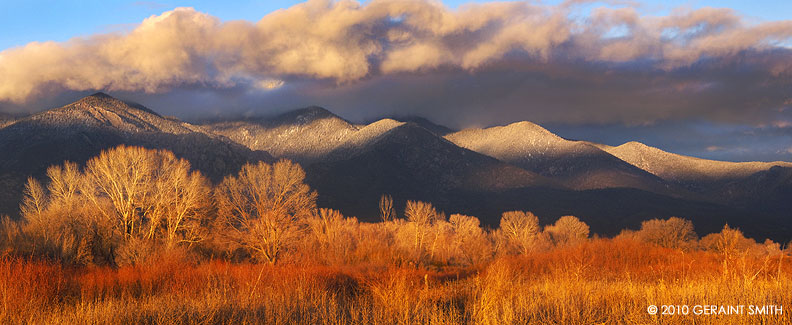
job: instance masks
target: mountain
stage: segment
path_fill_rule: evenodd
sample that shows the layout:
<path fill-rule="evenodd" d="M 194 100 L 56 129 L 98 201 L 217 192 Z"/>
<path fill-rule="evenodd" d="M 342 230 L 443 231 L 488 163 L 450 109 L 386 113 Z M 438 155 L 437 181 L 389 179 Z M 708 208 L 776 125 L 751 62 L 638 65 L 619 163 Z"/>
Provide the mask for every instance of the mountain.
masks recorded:
<path fill-rule="evenodd" d="M 788 228 L 777 220 L 778 210 L 751 213 L 747 205 L 734 206 L 712 200 L 705 194 L 693 192 L 633 165 L 603 150 L 604 146 L 583 141 L 566 140 L 534 124 L 526 122 L 486 129 L 472 129 L 449 133 L 443 128 L 425 120 L 415 119 L 418 123 L 385 118 L 369 124 L 356 125 L 323 109 L 314 107 L 294 111 L 269 119 L 234 121 L 210 124 L 204 127 L 256 148 L 274 152 L 276 157 L 300 160 L 307 172 L 308 182 L 319 194 L 319 206 L 337 209 L 366 221 L 376 221 L 378 217 L 378 199 L 383 193 L 394 196 L 397 211 L 401 212 L 407 199 L 429 201 L 448 213 L 464 213 L 478 216 L 484 225 L 497 226 L 501 211 L 517 209 L 535 211 L 543 222 L 550 222 L 563 215 L 575 215 L 590 223 L 592 230 L 611 235 L 626 227 L 639 227 L 642 220 L 678 216 L 694 220 L 701 231 L 717 231 L 726 223 L 740 227 L 749 234 L 783 237 Z"/>
<path fill-rule="evenodd" d="M 335 149 L 350 135 L 359 130 L 356 126 L 323 108 L 317 107 L 308 107 L 283 114 L 270 119 L 262 119 L 222 122 L 203 125 L 207 129 L 214 133 L 225 136 L 254 150 L 264 150 L 276 157 L 289 159 L 303 163 L 310 163 L 320 159 Z"/>
<path fill-rule="evenodd" d="M 694 186 L 698 183 L 721 182 L 743 179 L 758 172 L 769 170 L 772 166 L 792 167 L 792 163 L 784 162 L 730 162 L 710 160 L 674 154 L 637 142 L 629 142 L 616 147 L 600 145 L 602 149 L 627 162 L 662 178 L 668 181 L 688 186 Z"/>
<path fill-rule="evenodd" d="M 138 104 L 126 103 L 102 93 L 97 93 L 65 106 L 19 119 L 0 129 L 0 183 L 0 214 L 16 215 L 25 179 L 30 175 L 41 177 L 50 165 L 62 163 L 67 160 L 82 164 L 90 158 L 97 155 L 103 150 L 122 144 L 169 150 L 191 162 L 192 166 L 217 182 L 224 176 L 237 170 L 246 162 L 264 160 L 269 162 L 273 158 L 264 151 L 253 151 L 224 137 L 206 132 L 200 127 L 173 119 L 166 118 Z"/>
<path fill-rule="evenodd" d="M 451 133 L 455 132 L 455 130 L 445 126 L 433 122 L 428 119 L 418 116 L 395 116 L 390 119 L 396 120 L 402 122 L 411 122 L 424 128 L 440 136 L 444 136 Z"/>
<path fill-rule="evenodd" d="M 725 223 L 740 227 L 748 234 L 760 237 L 784 238 L 789 229 L 763 215 L 750 214 L 745 210 L 714 203 L 669 196 L 632 188 L 613 188 L 586 190 L 576 190 L 564 187 L 553 178 L 542 176 L 519 167 L 461 147 L 416 124 L 384 119 L 362 128 L 322 161 L 308 166 L 308 182 L 319 194 L 319 205 L 341 210 L 345 214 L 359 217 L 362 221 L 376 221 L 378 217 L 378 200 L 381 194 L 393 195 L 397 210 L 401 213 L 407 200 L 421 200 L 431 202 L 439 209 L 451 213 L 460 213 L 478 216 L 484 226 L 498 226 L 501 212 L 512 210 L 528 210 L 539 214 L 542 224 L 550 224 L 563 215 L 575 215 L 591 225 L 592 230 L 599 234 L 614 235 L 626 227 L 637 229 L 645 219 L 680 216 L 693 220 L 701 234 L 719 231 Z"/>
<path fill-rule="evenodd" d="M 462 191 L 477 192 L 496 192 L 516 188 L 538 187 L 561 188 L 556 182 L 520 168 L 502 162 L 490 157 L 459 147 L 430 131 L 414 123 L 404 123 L 386 119 L 371 124 L 359 130 L 337 149 L 329 154 L 326 160 L 308 167 L 309 182 L 320 194 L 320 204 L 340 209 L 346 213 L 359 216 L 366 220 L 375 220 L 378 216 L 377 203 L 381 194 L 390 194 L 399 202 L 418 200 L 430 201 L 442 208 L 453 208 L 455 212 L 465 212 L 475 201 L 462 202 L 454 193 Z"/>
<path fill-rule="evenodd" d="M 354 124 L 321 107 L 310 107 L 289 112 L 270 118 L 251 118 L 197 125 L 162 116 L 140 105 L 121 101 L 99 92 L 68 105 L 23 118 L 16 118 L 0 127 L 0 212 L 15 215 L 26 177 L 41 177 L 48 166 L 68 160 L 83 163 L 104 149 L 123 144 L 171 150 L 215 181 L 236 171 L 246 162 L 284 158 L 295 160 L 303 165 L 309 185 L 318 192 L 318 204 L 367 221 L 378 220 L 378 200 L 382 194 L 392 194 L 397 212 L 402 212 L 407 200 L 429 201 L 443 211 L 475 215 L 487 226 L 497 226 L 502 211 L 525 210 L 536 212 L 544 225 L 563 215 L 574 215 L 587 222 L 595 233 L 611 235 L 626 227 L 637 228 L 644 219 L 678 216 L 693 220 L 699 233 L 717 231 L 727 222 L 754 236 L 788 241 L 792 232 L 792 202 L 792 163 L 733 163 L 712 161 L 677 155 L 636 143 L 614 147 L 562 138 L 533 123 L 521 122 L 499 127 L 454 131 L 421 118 L 382 119 L 368 124 Z"/>
<path fill-rule="evenodd" d="M 0 128 L 12 123 L 16 120 L 15 119 L 13 116 L 0 112 Z"/>
<path fill-rule="evenodd" d="M 523 121 L 505 126 L 500 126 L 483 129 L 468 129 L 446 135 L 445 138 L 459 146 L 487 155 L 561 182 L 571 188 L 579 190 L 611 188 L 634 188 L 664 194 L 678 193 L 659 177 L 626 162 L 586 142 L 566 140 L 535 124 Z"/>
<path fill-rule="evenodd" d="M 629 142 L 617 147 L 598 145 L 603 149 L 624 160 L 670 182 L 702 194 L 720 202 L 752 211 L 782 216 L 792 220 L 792 203 L 789 199 L 792 195 L 792 163 L 786 162 L 728 162 L 703 159 L 675 154 L 637 142 Z"/>

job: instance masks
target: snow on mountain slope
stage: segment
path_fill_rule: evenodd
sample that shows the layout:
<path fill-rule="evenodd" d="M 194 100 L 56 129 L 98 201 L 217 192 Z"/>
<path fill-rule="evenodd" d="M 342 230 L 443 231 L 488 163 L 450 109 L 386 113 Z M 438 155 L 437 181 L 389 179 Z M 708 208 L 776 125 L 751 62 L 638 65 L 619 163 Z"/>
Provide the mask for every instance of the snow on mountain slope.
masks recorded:
<path fill-rule="evenodd" d="M 352 134 L 358 131 L 358 127 L 322 108 L 316 107 L 310 107 L 283 114 L 273 119 L 266 119 L 251 121 L 242 121 L 224 122 L 206 125 L 205 127 L 213 132 L 223 135 L 254 150 L 264 150 L 276 157 L 288 158 L 300 162 L 312 162 L 326 155 L 340 145 Z"/>
<path fill-rule="evenodd" d="M 669 193 L 669 188 L 660 178 L 627 163 L 596 147 L 584 142 L 566 140 L 535 124 L 523 121 L 504 126 L 493 127 L 484 129 L 468 129 L 447 135 L 446 139 L 460 146 L 543 175 L 560 180 L 569 187 L 577 189 L 589 189 L 623 187 L 636 188 L 662 193 Z"/>
<path fill-rule="evenodd" d="M 326 206 L 338 208 L 360 216 L 376 216 L 377 202 L 381 194 L 389 194 L 398 200 L 423 200 L 447 207 L 473 206 L 473 201 L 453 194 L 459 191 L 471 191 L 483 193 L 494 193 L 510 189 L 535 187 L 564 188 L 552 180 L 485 155 L 459 147 L 430 131 L 413 123 L 403 123 L 385 119 L 360 130 L 358 137 L 349 140 L 353 145 L 340 147 L 326 160 L 309 167 L 309 183 L 320 193 L 320 203 Z"/>
<path fill-rule="evenodd" d="M 727 181 L 745 178 L 758 172 L 768 170 L 773 166 L 792 167 L 792 163 L 786 162 L 730 162 L 710 160 L 680 155 L 668 152 L 637 142 L 629 142 L 616 147 L 601 145 L 602 149 L 627 162 L 669 181 L 677 183 L 700 182 Z"/>

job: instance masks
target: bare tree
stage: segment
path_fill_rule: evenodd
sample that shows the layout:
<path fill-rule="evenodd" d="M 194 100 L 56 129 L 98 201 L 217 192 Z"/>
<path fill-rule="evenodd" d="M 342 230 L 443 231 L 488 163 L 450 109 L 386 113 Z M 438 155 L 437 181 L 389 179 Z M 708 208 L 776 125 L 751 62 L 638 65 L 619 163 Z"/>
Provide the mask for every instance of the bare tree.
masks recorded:
<path fill-rule="evenodd" d="M 518 251 L 523 254 L 530 252 L 535 245 L 539 237 L 539 226 L 538 219 L 532 212 L 514 211 L 509 211 L 502 214 L 499 231 L 509 249 Z"/>
<path fill-rule="evenodd" d="M 304 228 L 303 220 L 314 213 L 316 194 L 304 183 L 305 173 L 299 165 L 286 160 L 282 160 L 272 165 L 261 162 L 254 165 L 248 164 L 242 167 L 238 175 L 226 177 L 218 187 L 215 194 L 219 215 L 224 219 L 232 241 L 244 248 L 261 260 L 268 263 L 275 263 L 284 249 L 290 245 L 302 232 Z"/>
<path fill-rule="evenodd" d="M 395 211 L 393 207 L 393 200 L 391 196 L 383 194 L 380 199 L 379 204 L 380 216 L 382 221 L 386 222 L 394 219 L 396 215 Z"/>
<path fill-rule="evenodd" d="M 688 220 L 674 217 L 665 220 L 655 219 L 643 221 L 641 225 L 641 229 L 637 232 L 638 237 L 644 241 L 656 244 L 664 247 L 673 248 L 688 248 L 698 238 L 694 230 L 692 222 Z"/>
<path fill-rule="evenodd" d="M 162 241 L 165 249 L 170 249 L 183 242 L 192 243 L 202 239 L 199 233 L 204 232 L 205 220 L 211 204 L 211 190 L 207 180 L 197 172 L 190 172 L 190 165 L 186 160 L 177 158 L 172 152 L 164 150 L 154 150 L 137 147 L 120 146 L 106 151 L 88 161 L 80 183 L 76 166 L 67 163 L 63 168 L 55 167 L 50 169 L 52 188 L 65 200 L 75 193 L 79 193 L 79 200 L 91 206 L 93 218 L 88 228 L 100 231 L 105 241 L 117 236 L 123 238 L 111 246 L 121 248 L 115 262 L 132 263 L 160 249 L 155 243 Z"/>
<path fill-rule="evenodd" d="M 354 233 L 358 231 L 358 221 L 354 218 L 346 218 L 338 211 L 336 210 L 321 208 L 317 216 L 309 218 L 308 222 L 311 232 L 319 245 L 320 254 L 320 258 L 333 262 L 343 262 L 347 260 L 355 245 Z"/>
<path fill-rule="evenodd" d="M 555 224 L 551 226 L 547 226 L 545 230 L 556 245 L 566 245 L 578 243 L 587 239 L 589 234 L 589 226 L 574 216 L 563 216 L 557 220 Z"/>
<path fill-rule="evenodd" d="M 191 244 L 201 240 L 204 236 L 202 232 L 205 220 L 211 205 L 211 189 L 207 179 L 197 172 L 190 172 L 190 164 L 185 160 L 175 158 L 170 152 L 162 153 L 156 179 L 152 187 L 153 192 L 150 196 L 151 208 L 147 214 L 148 228 L 147 238 L 153 238 L 160 231 L 164 232 L 165 247 L 172 248 L 178 244 L 184 242 Z"/>
<path fill-rule="evenodd" d="M 8 215 L 2 215 L 0 218 L 0 258 L 10 254 L 19 248 L 21 244 L 22 231 L 19 222 L 12 220 Z"/>
<path fill-rule="evenodd" d="M 454 244 L 468 264 L 475 264 L 486 258 L 491 252 L 491 245 L 487 238 L 486 233 L 481 229 L 479 219 L 475 217 L 458 214 L 452 214 L 449 219 L 454 231 Z"/>
<path fill-rule="evenodd" d="M 88 195 L 89 200 L 107 219 L 116 221 L 120 232 L 127 238 L 133 237 L 139 229 L 146 206 L 145 202 L 149 199 L 154 176 L 154 170 L 158 164 L 147 149 L 136 147 L 120 146 L 103 152 L 98 156 L 88 161 L 85 171 L 87 180 L 84 192 Z M 105 197 L 111 202 L 112 210 L 108 211 L 107 206 L 100 201 Z"/>
<path fill-rule="evenodd" d="M 48 189 L 50 196 L 50 200 L 52 204 L 57 206 L 65 213 L 70 215 L 78 203 L 79 191 L 83 180 L 83 176 L 76 163 L 67 161 L 62 165 L 53 165 L 47 169 L 47 176 L 49 180 Z"/>
<path fill-rule="evenodd" d="M 437 212 L 430 202 L 428 203 L 420 201 L 413 201 L 411 200 L 407 202 L 405 209 L 405 215 L 408 221 L 413 222 L 420 225 L 428 225 L 432 223 L 438 216 Z"/>
<path fill-rule="evenodd" d="M 413 201 L 411 200 L 406 202 L 405 215 L 409 223 L 409 228 L 413 234 L 413 238 L 411 247 L 415 261 L 417 262 L 422 259 L 426 249 L 427 243 L 427 236 L 431 230 L 430 228 L 438 217 L 438 214 L 434 207 L 429 203 L 418 201 Z"/>
<path fill-rule="evenodd" d="M 745 237 L 741 230 L 734 228 L 732 228 L 727 223 L 719 233 L 713 233 L 706 236 L 700 240 L 700 244 L 703 248 L 722 254 L 727 259 L 731 258 L 742 253 L 744 253 L 757 246 L 757 243 L 752 239 Z"/>
<path fill-rule="evenodd" d="M 42 223 L 46 220 L 42 220 L 48 199 L 45 190 L 37 180 L 32 177 L 29 177 L 25 186 L 24 195 L 20 209 L 22 216 L 30 223 Z"/>

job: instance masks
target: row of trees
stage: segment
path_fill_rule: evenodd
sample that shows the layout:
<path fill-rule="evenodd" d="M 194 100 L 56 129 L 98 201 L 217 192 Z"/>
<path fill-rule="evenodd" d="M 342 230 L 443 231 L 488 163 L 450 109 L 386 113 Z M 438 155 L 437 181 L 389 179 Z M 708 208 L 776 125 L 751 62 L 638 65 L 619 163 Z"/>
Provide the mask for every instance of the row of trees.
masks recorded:
<path fill-rule="evenodd" d="M 556 246 L 576 245 L 589 238 L 589 226 L 572 216 L 561 217 L 552 225 L 541 227 L 538 218 L 530 212 L 512 211 L 503 213 L 499 228 L 491 231 L 482 228 L 477 218 L 459 214 L 447 216 L 426 202 L 407 201 L 403 219 L 397 217 L 391 197 L 384 195 L 380 202 L 381 223 L 361 223 L 332 209 L 316 209 L 316 194 L 305 183 L 305 173 L 299 165 L 283 159 L 273 164 L 260 163 L 244 165 L 237 175 L 228 176 L 214 187 L 202 174 L 191 170 L 189 163 L 167 151 L 122 146 L 102 152 L 80 169 L 74 162 L 48 168 L 46 187 L 31 177 L 25 189 L 25 198 L 21 206 L 22 220 L 17 222 L 5 217 L 0 224 L 2 235 L 0 246 L 6 253 L 56 258 L 69 263 L 122 265 L 137 262 L 163 252 L 186 250 L 201 255 L 221 255 L 234 259 L 250 259 L 273 264 L 284 258 L 305 259 L 330 263 L 350 263 L 477 264 L 501 254 L 523 254 Z M 708 236 L 699 241 L 689 221 L 677 218 L 645 221 L 640 231 L 622 234 L 676 249 L 710 248 L 723 251 L 747 247 L 754 242 L 728 226 L 722 233 Z"/>

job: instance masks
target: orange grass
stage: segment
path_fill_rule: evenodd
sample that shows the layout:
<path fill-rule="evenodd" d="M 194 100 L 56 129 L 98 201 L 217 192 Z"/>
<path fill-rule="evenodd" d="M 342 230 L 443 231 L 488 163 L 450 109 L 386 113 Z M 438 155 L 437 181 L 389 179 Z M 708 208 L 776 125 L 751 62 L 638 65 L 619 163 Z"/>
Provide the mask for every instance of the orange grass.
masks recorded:
<path fill-rule="evenodd" d="M 594 239 L 577 246 L 561 247 L 522 256 L 502 257 L 488 264 L 471 267 L 426 268 L 360 265 L 265 265 L 214 260 L 197 263 L 175 256 L 166 256 L 148 263 L 118 268 L 104 267 L 68 267 L 49 262 L 14 258 L 0 258 L 0 323 L 261 323 L 391 324 L 438 323 L 564 323 L 579 324 L 602 323 L 791 323 L 789 314 L 766 316 L 651 316 L 645 311 L 649 304 L 776 304 L 792 309 L 792 267 L 791 258 L 743 256 L 727 261 L 720 255 L 704 251 L 684 252 L 643 243 L 630 239 Z"/>

